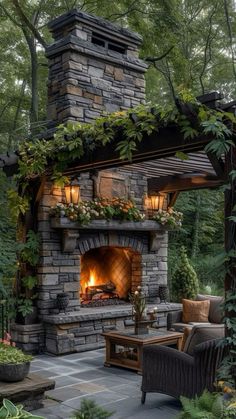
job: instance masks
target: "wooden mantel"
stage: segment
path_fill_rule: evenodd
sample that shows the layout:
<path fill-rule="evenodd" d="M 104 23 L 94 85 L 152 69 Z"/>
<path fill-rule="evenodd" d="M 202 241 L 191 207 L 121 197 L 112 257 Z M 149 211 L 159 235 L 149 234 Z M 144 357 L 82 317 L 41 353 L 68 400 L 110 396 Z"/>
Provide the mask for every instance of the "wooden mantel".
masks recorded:
<path fill-rule="evenodd" d="M 137 221 L 101 220 L 92 220 L 89 224 L 83 225 L 80 224 L 76 221 L 72 221 L 65 217 L 59 218 L 51 218 L 51 227 L 57 229 L 63 230 L 63 252 L 73 252 L 76 247 L 76 242 L 80 235 L 80 230 L 89 230 L 124 231 L 139 231 L 148 232 L 150 237 L 150 250 L 155 251 L 159 250 L 160 244 L 159 233 L 169 230 L 168 226 L 163 226 L 155 221 L 151 220 Z"/>

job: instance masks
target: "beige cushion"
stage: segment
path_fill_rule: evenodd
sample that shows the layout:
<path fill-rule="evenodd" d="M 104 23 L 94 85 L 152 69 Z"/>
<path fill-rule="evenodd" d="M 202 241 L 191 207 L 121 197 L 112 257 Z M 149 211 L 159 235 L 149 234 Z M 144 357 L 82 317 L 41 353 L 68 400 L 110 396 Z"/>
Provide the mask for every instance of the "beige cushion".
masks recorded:
<path fill-rule="evenodd" d="M 192 329 L 190 334 L 187 339 L 183 350 L 190 355 L 193 355 L 194 350 L 196 346 L 197 345 L 204 342 L 209 340 L 223 338 L 225 333 L 225 329 L 223 324 L 219 325 L 213 324 L 215 325 L 206 325 L 194 326 Z"/>
<path fill-rule="evenodd" d="M 171 331 L 172 330 L 179 332 L 184 332 L 184 330 L 186 327 L 191 329 L 196 325 L 203 325 L 201 324 L 207 325 L 211 325 L 211 323 L 207 322 L 201 323 L 193 322 L 195 323 L 189 322 L 191 323 L 184 323 L 180 322 L 178 323 L 173 323 L 171 327 Z"/>
<path fill-rule="evenodd" d="M 210 301 L 209 320 L 212 323 L 222 323 L 223 313 L 222 302 L 223 304 L 224 298 L 220 296 L 205 295 L 199 294 L 198 294 L 196 298 L 196 300 L 201 301 L 208 300 Z"/>
<path fill-rule="evenodd" d="M 195 301 L 184 299 L 182 300 L 183 308 L 183 312 L 182 319 L 183 323 L 196 322 L 202 323 L 207 322 L 208 322 L 209 311 L 210 307 L 210 301 L 208 300 L 199 301 Z"/>

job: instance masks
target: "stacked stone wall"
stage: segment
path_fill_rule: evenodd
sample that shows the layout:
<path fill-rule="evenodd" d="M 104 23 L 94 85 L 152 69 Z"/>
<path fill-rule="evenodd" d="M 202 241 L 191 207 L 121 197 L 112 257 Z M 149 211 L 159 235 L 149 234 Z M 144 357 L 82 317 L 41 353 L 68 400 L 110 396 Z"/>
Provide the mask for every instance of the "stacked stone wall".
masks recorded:
<path fill-rule="evenodd" d="M 125 37 L 113 24 L 109 33 L 104 25 L 103 20 L 99 20 L 100 25 L 99 34 L 106 39 L 106 46 L 100 46 L 93 43 L 93 34 L 97 32 L 97 24 L 95 28 L 91 21 L 85 22 L 87 16 L 83 15 L 82 22 L 76 13 L 71 22 L 66 23 L 65 19 L 55 25 L 51 24 L 51 30 L 56 42 L 47 49 L 47 56 L 49 60 L 48 105 L 48 119 L 55 124 L 69 120 L 73 121 L 90 122 L 99 117 L 103 111 L 112 112 L 133 107 L 145 101 L 145 86 L 144 73 L 147 67 L 143 61 L 138 59 L 138 47 L 141 41 L 140 37 L 133 37 L 131 32 Z M 123 53 L 111 50 L 108 41 L 119 45 L 121 41 L 124 48 Z"/>

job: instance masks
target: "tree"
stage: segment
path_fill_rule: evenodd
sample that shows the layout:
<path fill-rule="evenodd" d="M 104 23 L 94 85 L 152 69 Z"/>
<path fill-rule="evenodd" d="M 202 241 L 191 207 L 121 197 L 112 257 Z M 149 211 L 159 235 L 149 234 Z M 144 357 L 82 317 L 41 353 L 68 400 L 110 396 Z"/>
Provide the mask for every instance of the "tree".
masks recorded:
<path fill-rule="evenodd" d="M 233 48 L 236 14 L 233 0 L 226 0 L 222 8 L 222 0 L 135 0 L 121 0 L 114 4 L 108 0 L 50 0 L 46 2 L 42 0 L 2 0 L 0 4 L 1 39 L 0 52 L 1 63 L 0 76 L 1 83 L 0 100 L 0 141 L 6 147 L 15 147 L 15 142 L 29 133 L 30 123 L 31 129 L 37 126 L 44 129 L 46 122 L 46 90 L 47 64 L 44 54 L 45 47 L 52 41 L 46 25 L 51 19 L 76 7 L 111 20 L 120 25 L 127 26 L 143 35 L 142 57 L 147 60 L 150 67 L 147 73 L 147 99 L 155 102 L 170 101 L 177 96 L 179 88 L 186 87 L 191 88 L 196 95 L 211 90 L 222 90 L 228 98 L 234 98 L 236 92 L 234 52 Z"/>

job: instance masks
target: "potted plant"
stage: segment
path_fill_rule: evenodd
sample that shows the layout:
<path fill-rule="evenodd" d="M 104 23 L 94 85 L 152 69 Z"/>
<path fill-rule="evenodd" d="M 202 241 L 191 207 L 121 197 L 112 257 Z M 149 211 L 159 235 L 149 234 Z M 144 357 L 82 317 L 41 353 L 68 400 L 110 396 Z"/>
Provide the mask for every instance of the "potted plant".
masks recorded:
<path fill-rule="evenodd" d="M 21 350 L 13 346 L 4 343 L 0 343 L 0 381 L 13 382 L 21 381 L 28 375 L 30 367 L 30 362 L 33 356 L 24 354 Z"/>

